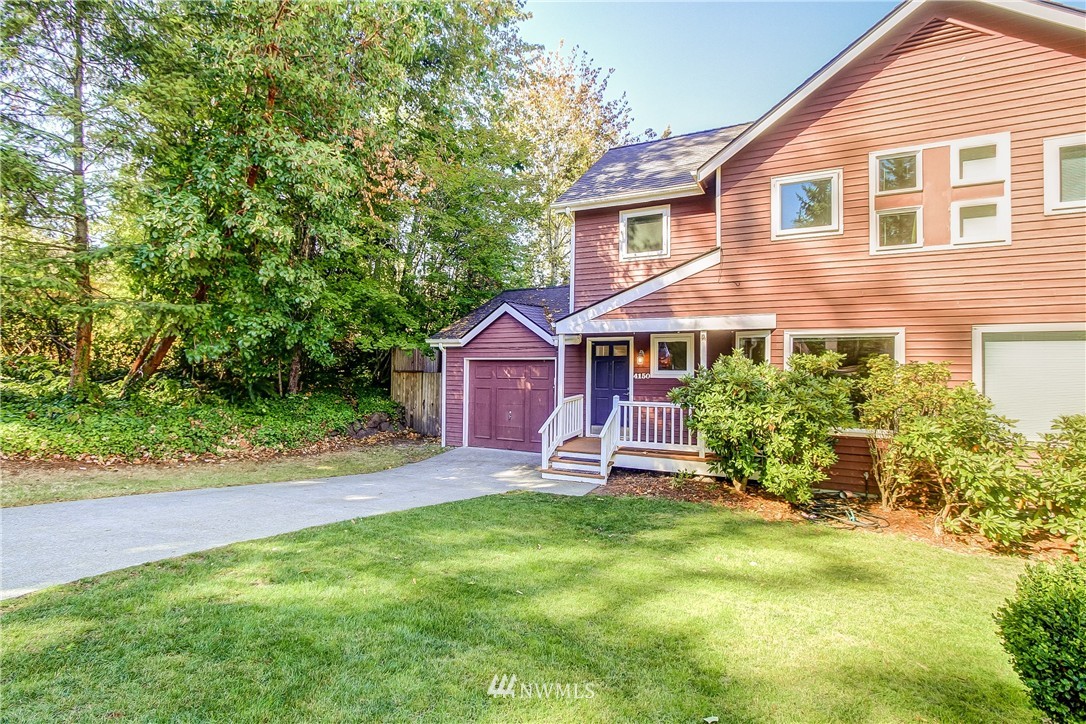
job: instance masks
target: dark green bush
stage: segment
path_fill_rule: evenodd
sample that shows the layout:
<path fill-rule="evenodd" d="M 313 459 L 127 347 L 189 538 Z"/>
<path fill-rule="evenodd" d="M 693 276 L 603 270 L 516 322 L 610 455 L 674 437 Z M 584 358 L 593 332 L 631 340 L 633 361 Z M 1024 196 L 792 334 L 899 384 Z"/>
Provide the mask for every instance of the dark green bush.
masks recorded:
<path fill-rule="evenodd" d="M 1086 722 L 1086 563 L 1065 561 L 1055 565 L 1041 564 L 1029 567 L 1018 582 L 1015 596 L 996 615 L 1005 648 L 1012 658 L 1013 666 L 1029 690 L 1032 702 L 1055 722 Z"/>
<path fill-rule="evenodd" d="M 739 491 L 745 490 L 748 479 L 757 478 L 765 489 L 792 502 L 805 502 L 811 498 L 813 487 L 828 478 L 824 471 L 836 462 L 832 431 L 851 422 L 850 381 L 835 374 L 844 356 L 830 352 L 819 355 L 792 355 L 787 371 L 765 363 L 755 363 L 737 351 L 729 356 L 721 356 L 711 368 L 701 370 L 683 386 L 672 390 L 670 396 L 673 401 L 691 410 L 690 425 L 717 457 L 712 464 L 716 471 L 726 476 Z"/>
<path fill-rule="evenodd" d="M 29 385 L 8 378 L 0 389 L 0 452 L 39 459 L 54 456 L 112 458 L 171 458 L 187 454 L 222 453 L 253 448 L 291 449 L 315 442 L 334 432 L 343 432 L 350 423 L 380 411 L 395 415 L 398 407 L 382 391 L 362 391 L 352 400 L 332 391 L 255 401 L 236 402 L 180 385 L 175 380 L 163 379 L 153 388 L 146 388 L 137 396 L 123 400 L 108 396 L 97 404 L 82 404 L 60 394 L 42 394 L 41 384 Z"/>

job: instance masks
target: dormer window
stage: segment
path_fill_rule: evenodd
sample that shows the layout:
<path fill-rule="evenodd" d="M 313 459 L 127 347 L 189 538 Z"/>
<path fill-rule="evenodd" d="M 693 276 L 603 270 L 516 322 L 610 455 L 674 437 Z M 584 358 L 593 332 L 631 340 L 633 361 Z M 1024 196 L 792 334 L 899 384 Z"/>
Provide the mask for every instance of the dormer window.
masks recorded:
<path fill-rule="evenodd" d="M 620 212 L 620 259 L 624 261 L 641 259 L 666 258 L 670 253 L 670 206 L 660 206 Z"/>

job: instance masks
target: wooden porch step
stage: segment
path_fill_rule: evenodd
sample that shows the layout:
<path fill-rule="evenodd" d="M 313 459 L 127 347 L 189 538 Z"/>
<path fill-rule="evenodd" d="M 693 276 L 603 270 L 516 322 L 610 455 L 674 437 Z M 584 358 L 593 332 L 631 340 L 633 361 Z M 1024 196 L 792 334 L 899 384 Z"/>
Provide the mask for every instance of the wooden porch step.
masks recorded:
<path fill-rule="evenodd" d="M 559 470 L 589 472 L 598 471 L 600 467 L 600 462 L 598 458 L 592 459 L 554 455 L 549 458 L 547 468 Z"/>
<path fill-rule="evenodd" d="M 595 473 L 559 470 L 551 468 L 540 468 L 543 479 L 587 482 L 600 484 L 605 483 L 608 477 Z"/>
<path fill-rule="evenodd" d="M 680 460 L 695 460 L 710 461 L 718 458 L 715 454 L 707 452 L 705 457 L 701 457 L 698 452 L 686 451 L 677 451 L 661 449 L 651 449 L 631 447 L 619 447 L 616 454 L 655 458 L 664 458 Z"/>
<path fill-rule="evenodd" d="M 568 440 L 556 448 L 557 452 L 564 453 L 569 453 L 581 455 L 589 455 L 594 456 L 598 460 L 600 456 L 601 448 L 600 438 L 596 437 L 576 437 Z"/>

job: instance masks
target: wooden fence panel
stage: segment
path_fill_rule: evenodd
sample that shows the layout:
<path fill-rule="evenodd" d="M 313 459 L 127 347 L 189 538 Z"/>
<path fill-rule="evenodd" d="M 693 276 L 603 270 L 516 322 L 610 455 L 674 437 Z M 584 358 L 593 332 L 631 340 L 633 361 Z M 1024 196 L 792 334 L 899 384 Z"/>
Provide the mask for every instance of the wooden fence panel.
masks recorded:
<path fill-rule="evenodd" d="M 392 399 L 403 406 L 405 413 L 405 423 L 410 428 L 425 435 L 436 436 L 441 435 L 440 364 L 439 359 L 427 357 L 418 351 L 406 352 L 398 349 L 393 351 L 392 359 L 391 390 Z"/>

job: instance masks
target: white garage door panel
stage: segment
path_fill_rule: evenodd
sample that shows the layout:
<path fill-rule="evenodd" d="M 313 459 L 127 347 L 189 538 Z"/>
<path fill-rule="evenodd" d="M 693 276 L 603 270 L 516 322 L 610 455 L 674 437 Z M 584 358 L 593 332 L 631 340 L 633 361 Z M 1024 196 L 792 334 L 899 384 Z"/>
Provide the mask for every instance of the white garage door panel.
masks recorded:
<path fill-rule="evenodd" d="M 984 369 L 984 393 L 993 400 L 996 413 L 1017 420 L 1019 430 L 1031 436 L 1050 430 L 1051 420 L 1059 415 L 1086 414 L 1086 332 L 1072 332 L 985 333 L 983 337 Z"/>

